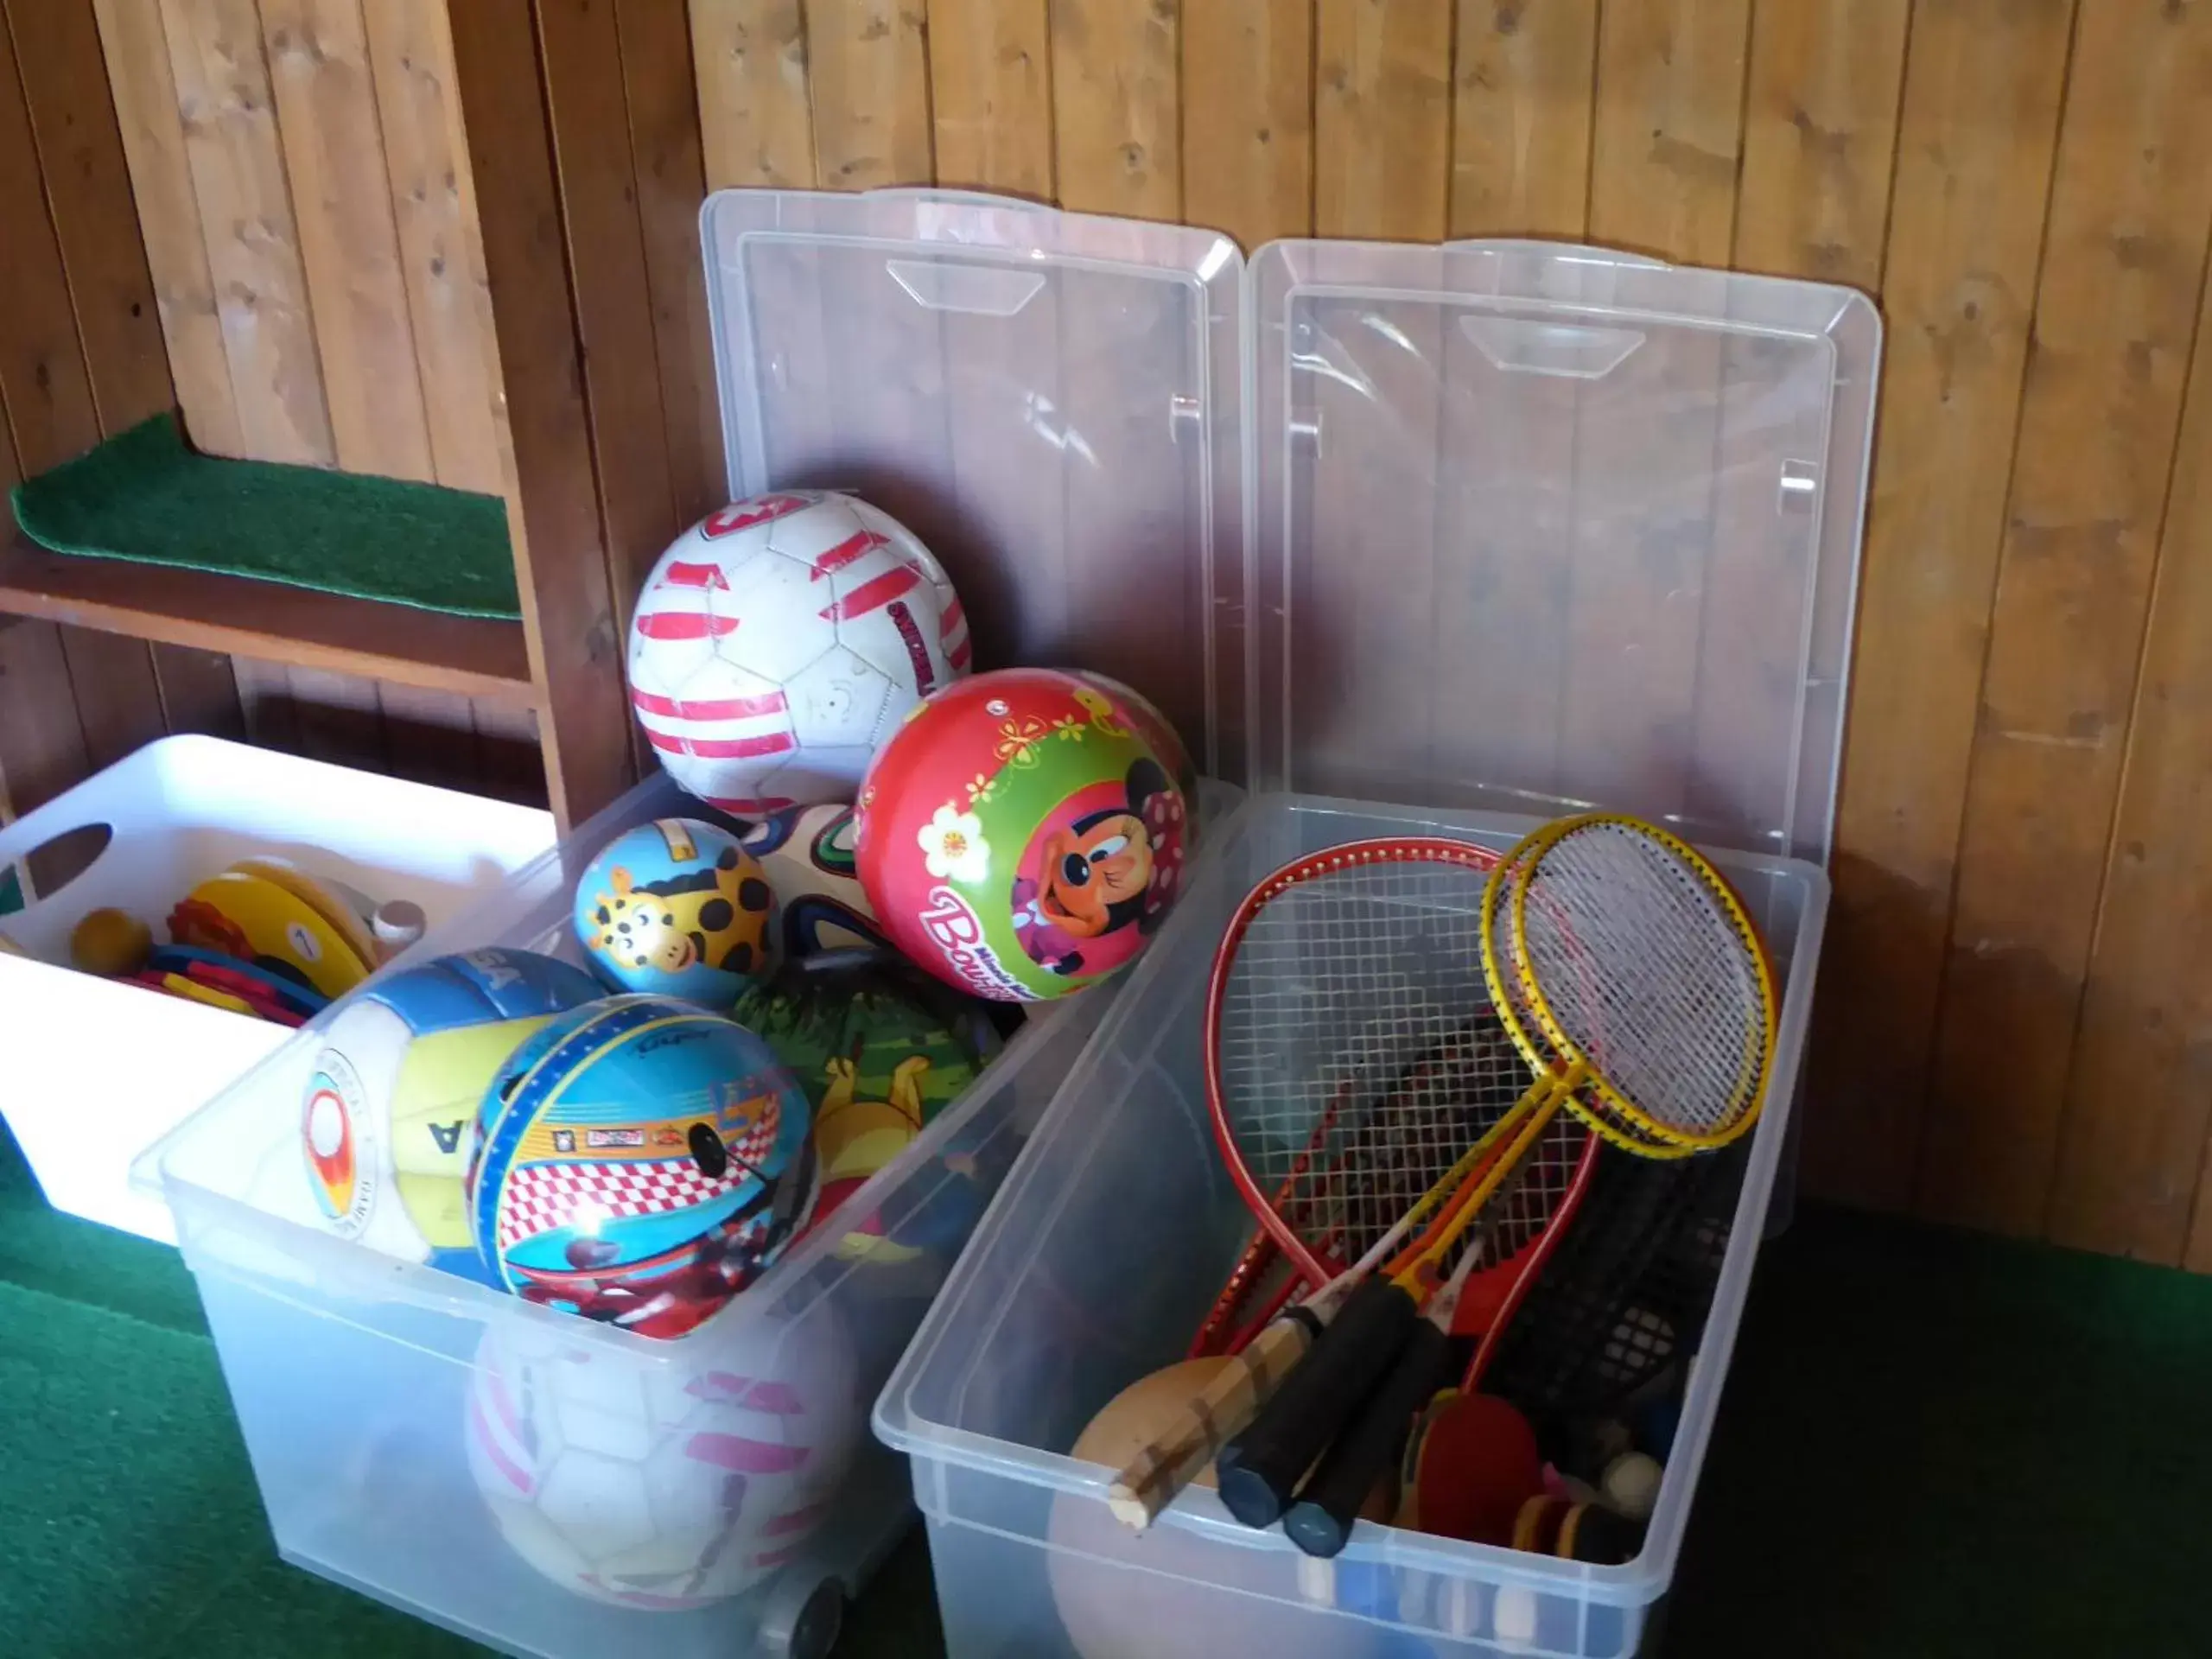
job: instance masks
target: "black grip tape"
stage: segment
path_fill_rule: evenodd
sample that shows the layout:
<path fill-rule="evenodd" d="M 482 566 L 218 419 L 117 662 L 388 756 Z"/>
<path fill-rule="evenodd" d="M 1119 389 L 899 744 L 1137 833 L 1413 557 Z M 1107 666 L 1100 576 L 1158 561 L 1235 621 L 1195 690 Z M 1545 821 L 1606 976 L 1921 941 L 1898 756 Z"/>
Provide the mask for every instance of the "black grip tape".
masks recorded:
<path fill-rule="evenodd" d="M 1265 1528 L 1281 1517 L 1299 1482 L 1344 1422 L 1392 1363 L 1418 1321 L 1411 1297 L 1378 1275 L 1364 1281 L 1247 1428 L 1224 1449 L 1217 1463 L 1220 1497 L 1233 1516 L 1250 1527 Z"/>
<path fill-rule="evenodd" d="M 1284 1516 L 1284 1531 L 1309 1556 L 1332 1557 L 1344 1548 L 1363 1503 L 1397 1457 L 1418 1412 L 1448 1378 L 1449 1339 L 1433 1323 L 1422 1320 L 1391 1367 L 1330 1447 Z"/>

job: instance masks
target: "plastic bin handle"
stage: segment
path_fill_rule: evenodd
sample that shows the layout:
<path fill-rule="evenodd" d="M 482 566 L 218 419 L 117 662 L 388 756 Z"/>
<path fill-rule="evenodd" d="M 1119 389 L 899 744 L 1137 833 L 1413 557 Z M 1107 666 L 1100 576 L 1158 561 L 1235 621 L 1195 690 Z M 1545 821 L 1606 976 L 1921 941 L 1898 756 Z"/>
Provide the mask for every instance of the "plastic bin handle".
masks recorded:
<path fill-rule="evenodd" d="M 1058 211 L 1048 205 L 1026 197 L 984 191 L 945 188 L 931 186 L 880 186 L 863 193 L 868 199 L 897 200 L 950 206 L 964 206 L 995 211 L 1015 211 L 1040 213 Z"/>
<path fill-rule="evenodd" d="M 1668 261 L 1601 245 L 1544 238 L 1516 238 L 1456 239 L 1441 245 L 1444 251 L 1454 253 L 1521 253 L 1580 258 L 1620 266 L 1659 270 L 1672 269 Z"/>

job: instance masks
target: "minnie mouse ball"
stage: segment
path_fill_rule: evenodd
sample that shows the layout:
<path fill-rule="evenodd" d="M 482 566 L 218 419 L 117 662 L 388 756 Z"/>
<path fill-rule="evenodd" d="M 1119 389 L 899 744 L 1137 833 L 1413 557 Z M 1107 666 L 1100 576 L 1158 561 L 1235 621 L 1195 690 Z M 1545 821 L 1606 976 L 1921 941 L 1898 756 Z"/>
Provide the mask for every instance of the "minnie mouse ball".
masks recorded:
<path fill-rule="evenodd" d="M 1140 953 L 1179 896 L 1195 844 L 1195 779 L 1185 748 L 1160 713 L 1130 690 L 1100 676 L 1057 670 L 1015 669 L 980 675 L 946 688 L 918 706 L 874 759 L 857 802 L 857 870 L 880 923 L 912 960 L 958 988 L 995 1001 L 1040 1001 L 1060 997 L 1115 972 Z"/>

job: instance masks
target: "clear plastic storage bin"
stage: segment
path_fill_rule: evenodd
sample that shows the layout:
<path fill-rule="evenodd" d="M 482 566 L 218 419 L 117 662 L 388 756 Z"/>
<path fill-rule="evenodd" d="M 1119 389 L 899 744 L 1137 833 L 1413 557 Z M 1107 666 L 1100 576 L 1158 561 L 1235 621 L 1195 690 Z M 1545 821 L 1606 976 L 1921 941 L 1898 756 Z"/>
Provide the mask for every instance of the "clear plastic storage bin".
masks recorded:
<path fill-rule="evenodd" d="M 878 1433 L 911 1455 L 951 1655 L 1086 1659 L 1361 1659 L 1361 1656 L 1630 1655 L 1671 1575 L 1749 1280 L 1800 1065 L 1828 887 L 1820 869 L 1803 861 L 1736 855 L 1719 860 L 1768 936 L 1785 983 L 1773 1100 L 1758 1130 L 1738 1204 L 1732 1242 L 1644 1551 L 1627 1567 L 1586 1566 L 1369 1525 L 1333 1562 L 1306 1558 L 1277 1530 L 1255 1532 L 1233 1521 L 1212 1491 L 1192 1488 L 1145 1535 L 1130 1534 L 1105 1509 L 1107 1471 L 1065 1455 L 1089 1419 L 1132 1379 L 1179 1358 L 1254 1225 L 1215 1154 L 1201 1071 L 1201 1020 L 1213 945 L 1249 887 L 1289 858 L 1363 836 L 1446 833 L 1503 849 L 1536 821 L 1478 813 L 1434 813 L 1275 793 L 1250 800 L 1207 854 L 1205 870 L 1106 1019 L 877 1408 Z"/>
<path fill-rule="evenodd" d="M 287 1559 L 503 1650 L 556 1659 L 821 1653 L 833 1628 L 836 1592 L 855 1590 L 914 1513 L 905 1461 L 869 1435 L 868 1411 L 957 1251 L 1115 992 L 1104 986 L 1042 1010 L 967 1093 L 848 1203 L 914 1255 L 841 1257 L 835 1227 L 808 1239 L 698 1332 L 665 1344 L 549 1311 L 346 1243 L 316 1227 L 298 1145 L 301 1085 L 315 1049 L 311 1030 L 176 1131 L 142 1166 L 166 1197 L 203 1299 L 278 1547 Z M 1214 707 L 1217 571 L 1242 565 L 1240 257 L 1212 232 L 1067 215 L 1023 203 L 893 190 L 866 195 L 765 192 L 717 194 L 702 216 L 733 499 L 785 486 L 851 487 L 906 520 L 943 560 L 968 610 L 980 667 L 1014 661 L 1095 668 L 1135 685 L 1169 713 L 1206 769 L 1219 775 L 1234 724 Z M 557 1510 L 594 1481 L 639 1536 L 719 1503 L 746 1516 L 749 1560 L 658 1583 L 584 1584 L 555 1526 L 493 1516 L 484 1492 L 542 1491 Z M 496 942 L 576 955 L 567 934 L 570 887 L 590 855 L 622 826 L 687 809 L 673 786 L 655 779 L 523 874 L 474 917 L 423 942 L 408 959 Z M 703 1459 L 730 1478 L 702 1489 L 692 1466 Z M 1236 792 L 1209 789 L 1200 805 L 1209 821 Z M 684 1606 L 736 1580 L 743 1592 Z"/>
<path fill-rule="evenodd" d="M 1033 1016 L 972 1087 L 848 1202 L 850 1218 L 873 1217 L 892 1249 L 849 1256 L 840 1225 L 817 1229 L 724 1312 L 685 1338 L 661 1342 L 545 1308 L 333 1236 L 319 1224 L 302 1155 L 301 1106 L 326 1014 L 149 1152 L 141 1172 L 165 1197 L 202 1300 L 276 1544 L 285 1559 L 501 1649 L 561 1658 L 658 1651 L 679 1659 L 820 1650 L 842 1594 L 855 1590 L 908 1523 L 913 1508 L 904 1461 L 868 1434 L 868 1409 L 932 1295 L 1111 997 L 1104 988 Z M 516 876 L 494 901 L 413 948 L 400 962 L 493 944 L 543 950 L 582 965 L 569 923 L 574 880 L 590 853 L 623 827 L 687 810 L 674 785 L 655 779 Z M 752 1559 L 655 1581 L 599 1580 L 564 1541 L 563 1518 L 576 1512 L 564 1482 L 589 1495 L 594 1541 L 692 1523 L 699 1503 L 725 1505 Z M 486 1493 L 544 1497 L 537 1516 L 490 1505 Z M 702 1484 L 701 1459 L 729 1475 Z"/>
<path fill-rule="evenodd" d="M 1205 853 L 1183 902 L 1106 1019 L 878 1404 L 877 1432 L 911 1454 L 953 1659 L 1208 1659 L 1635 1653 L 1670 1581 L 1762 1229 L 1789 1158 L 1794 1103 L 1823 921 L 1880 325 L 1864 296 L 1826 285 L 1681 269 L 1599 250 L 1524 242 L 1402 246 L 1304 241 L 1262 249 L 1246 273 L 1247 562 L 1217 594 L 1217 703 L 1242 709 L 1254 798 Z M 1103 1470 L 1066 1455 L 1088 1419 L 1130 1381 L 1179 1357 L 1253 1225 L 1219 1164 L 1205 1103 L 1199 1053 L 1204 987 L 1221 931 L 1248 887 L 1292 855 L 1373 834 L 1450 832 L 1502 847 L 1541 818 L 1596 806 L 1653 817 L 1706 848 L 1742 887 L 1787 979 L 1769 1104 L 1743 1159 L 1729 1243 L 1652 1525 L 1635 1561 L 1595 1567 L 1363 1524 L 1333 1562 L 1235 1524 L 1210 1491 L 1189 1491 L 1142 1536 L 1109 1517 Z"/>

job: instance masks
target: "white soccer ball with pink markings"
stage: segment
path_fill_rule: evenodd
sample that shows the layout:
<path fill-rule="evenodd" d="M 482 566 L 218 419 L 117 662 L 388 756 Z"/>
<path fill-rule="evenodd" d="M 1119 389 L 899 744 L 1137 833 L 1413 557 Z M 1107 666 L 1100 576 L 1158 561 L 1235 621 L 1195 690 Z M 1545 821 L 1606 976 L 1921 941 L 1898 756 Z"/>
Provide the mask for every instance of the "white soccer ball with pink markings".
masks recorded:
<path fill-rule="evenodd" d="M 750 817 L 797 804 L 852 800 L 873 754 L 917 702 L 968 671 L 970 655 L 964 613 L 944 572 L 921 542 L 889 514 L 846 493 L 788 490 L 727 506 L 693 526 L 661 556 L 639 595 L 629 632 L 627 671 L 632 708 L 664 769 L 689 793 L 728 812 Z"/>
<path fill-rule="evenodd" d="M 521 1323 L 488 1328 L 478 1348 L 467 1394 L 465 1442 L 471 1474 L 505 1544 L 546 1580 L 583 1597 L 645 1612 L 691 1611 L 753 1589 L 788 1566 L 804 1573 L 836 1517 L 842 1486 L 864 1438 L 868 1403 L 849 1339 L 830 1302 L 821 1300 L 792 1320 L 760 1319 L 740 1338 L 720 1341 L 703 1331 L 697 1352 L 642 1357 Z"/>

